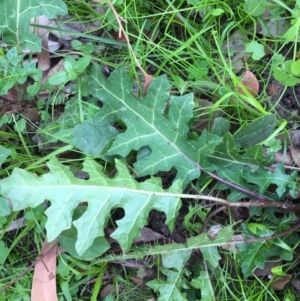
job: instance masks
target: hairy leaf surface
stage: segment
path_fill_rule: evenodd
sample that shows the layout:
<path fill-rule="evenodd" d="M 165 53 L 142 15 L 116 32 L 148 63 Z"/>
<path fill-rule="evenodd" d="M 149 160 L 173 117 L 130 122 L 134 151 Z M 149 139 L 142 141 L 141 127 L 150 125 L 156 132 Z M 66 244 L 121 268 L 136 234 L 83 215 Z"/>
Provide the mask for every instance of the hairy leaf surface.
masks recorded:
<path fill-rule="evenodd" d="M 196 164 L 203 162 L 207 155 L 213 152 L 215 146 L 221 142 L 222 138 L 204 131 L 199 140 L 188 140 L 189 123 L 193 115 L 193 94 L 187 94 L 183 96 L 170 96 L 169 91 L 171 87 L 165 75 L 153 80 L 147 90 L 147 96 L 141 99 L 134 95 L 131 81 L 123 66 L 116 70 L 106 80 L 99 65 L 95 65 L 90 70 L 91 78 L 90 85 L 92 95 L 98 98 L 103 102 L 103 106 L 95 118 L 98 124 L 106 125 L 121 121 L 125 124 L 126 130 L 122 133 L 118 134 L 104 155 L 117 155 L 126 156 L 133 150 L 139 151 L 142 147 L 149 147 L 151 151 L 149 155 L 141 157 L 134 165 L 135 169 L 140 176 L 153 175 L 160 171 L 167 171 L 174 167 L 177 171 L 177 178 L 181 179 L 184 187 L 192 180 L 200 176 L 200 172 Z"/>
<path fill-rule="evenodd" d="M 2 12 L 2 16 L 0 20 L 0 32 L 3 36 L 3 41 L 9 44 L 16 45 L 19 50 L 26 48 L 30 50 L 39 52 L 41 49 L 41 39 L 34 34 L 30 32 L 30 19 L 36 17 L 43 15 L 49 18 L 53 18 L 56 15 L 63 15 L 67 14 L 67 8 L 65 3 L 61 0 L 9 0 L 11 1 L 4 0 L 0 0 L 0 5 Z"/>
<path fill-rule="evenodd" d="M 88 180 L 77 179 L 69 169 L 54 158 L 47 163 L 50 172 L 39 177 L 22 169 L 14 169 L 12 175 L 0 181 L 0 187 L 3 197 L 11 199 L 14 210 L 21 210 L 25 208 L 37 206 L 48 199 L 51 204 L 46 211 L 48 219 L 46 225 L 48 241 L 53 241 L 62 231 L 71 227 L 73 210 L 82 202 L 86 202 L 88 206 L 82 216 L 73 222 L 77 230 L 76 250 L 80 257 L 91 245 L 96 237 L 104 237 L 104 228 L 113 208 L 123 208 L 126 216 L 116 222 L 118 227 L 111 236 L 120 244 L 124 251 L 128 250 L 134 238 L 138 236 L 141 228 L 146 224 L 149 212 L 153 209 L 165 212 L 166 216 L 166 223 L 172 232 L 177 212 L 181 205 L 180 199 L 173 194 L 182 190 L 179 181 L 175 181 L 168 191 L 162 189 L 160 179 L 152 178 L 141 183 L 136 182 L 129 173 L 125 165 L 120 161 L 115 161 L 119 173 L 112 179 L 106 177 L 102 170 L 102 166 L 91 160 L 84 161 L 84 171 L 90 175 Z"/>
<path fill-rule="evenodd" d="M 148 286 L 154 290 L 155 292 L 159 292 L 160 296 L 157 300 L 158 301 L 171 301 L 175 300 L 180 301 L 187 301 L 187 297 L 181 291 L 181 287 L 183 283 L 182 272 L 176 272 L 162 268 L 159 270 L 168 278 L 166 281 L 162 280 L 154 280 L 147 282 L 147 286 Z"/>

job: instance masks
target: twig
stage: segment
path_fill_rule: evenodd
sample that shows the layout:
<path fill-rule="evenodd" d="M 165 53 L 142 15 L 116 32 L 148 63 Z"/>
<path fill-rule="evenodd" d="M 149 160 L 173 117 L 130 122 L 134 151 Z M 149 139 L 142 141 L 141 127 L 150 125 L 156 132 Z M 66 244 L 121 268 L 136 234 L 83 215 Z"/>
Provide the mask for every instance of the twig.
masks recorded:
<path fill-rule="evenodd" d="M 232 202 L 219 198 L 210 196 L 200 195 L 183 194 L 179 193 L 161 192 L 153 192 L 153 195 L 160 196 L 158 195 L 173 197 L 188 199 L 201 200 L 205 200 L 210 201 L 230 207 L 272 207 L 285 209 L 289 209 L 295 211 L 300 211 L 300 204 L 294 204 L 285 202 L 281 202 L 270 200 L 262 201 L 261 199 L 245 202 Z"/>
<path fill-rule="evenodd" d="M 223 207 L 220 207 L 215 210 L 214 210 L 207 215 L 203 224 L 202 231 L 200 232 L 207 232 L 207 226 L 209 222 L 212 218 L 213 217 L 220 212 L 225 210 L 228 208 L 225 206 L 221 206 Z"/>
<path fill-rule="evenodd" d="M 149 76 L 146 72 L 142 67 L 139 62 L 132 48 L 128 37 L 125 31 L 121 21 L 125 22 L 126 24 L 126 20 L 125 20 L 118 14 L 110 0 L 107 0 L 107 2 L 112 10 L 115 16 L 119 26 L 119 36 L 120 38 L 123 32 L 123 34 L 129 49 L 133 56 L 134 60 L 136 64 L 142 72 L 143 73 L 145 77 Z M 100 0 L 96 1 L 99 2 L 99 1 Z"/>

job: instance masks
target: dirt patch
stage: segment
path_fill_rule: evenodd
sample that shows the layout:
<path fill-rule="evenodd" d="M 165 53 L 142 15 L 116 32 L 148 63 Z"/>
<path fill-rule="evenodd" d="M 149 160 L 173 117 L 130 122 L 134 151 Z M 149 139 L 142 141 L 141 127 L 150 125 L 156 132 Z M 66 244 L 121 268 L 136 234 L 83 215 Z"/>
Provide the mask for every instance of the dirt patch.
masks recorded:
<path fill-rule="evenodd" d="M 300 122 L 300 84 L 293 87 L 285 87 L 275 79 L 271 79 L 270 83 L 268 87 L 268 92 L 270 96 L 270 106 L 278 113 L 280 117 L 285 119 L 289 121 L 289 125 L 294 128 L 299 125 L 296 124 Z"/>
<path fill-rule="evenodd" d="M 188 212 L 188 207 L 184 205 L 180 210 L 175 224 L 175 228 L 173 232 L 171 234 L 170 232 L 166 224 L 165 225 L 166 216 L 164 212 L 162 212 L 154 210 L 151 211 L 148 218 L 148 227 L 152 229 L 154 231 L 165 236 L 167 238 L 177 243 L 185 243 L 187 238 L 189 234 L 186 230 L 183 224 L 184 218 Z"/>

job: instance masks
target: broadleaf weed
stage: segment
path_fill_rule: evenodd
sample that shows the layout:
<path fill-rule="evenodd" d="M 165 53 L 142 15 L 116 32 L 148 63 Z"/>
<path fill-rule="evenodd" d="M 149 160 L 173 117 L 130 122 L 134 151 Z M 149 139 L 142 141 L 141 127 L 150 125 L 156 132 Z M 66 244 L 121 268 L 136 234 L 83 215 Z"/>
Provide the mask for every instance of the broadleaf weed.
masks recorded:
<path fill-rule="evenodd" d="M 174 1 L 140 2 L 131 0 L 113 2 L 117 13 L 125 20 L 124 29 L 131 43 L 134 54 L 145 71 L 151 65 L 153 79 L 147 90 L 147 94 L 142 97 L 143 84 L 132 53 L 128 52 L 125 44 L 117 34 L 118 23 L 109 5 L 104 4 L 102 13 L 97 13 L 91 5 L 83 1 L 66 1 L 72 20 L 78 20 L 82 23 L 94 22 L 113 39 L 93 37 L 88 30 L 71 42 L 73 48 L 63 59 L 63 67 L 42 84 L 42 74 L 32 61 L 22 64 L 25 55 L 21 53 L 25 46 L 32 50 L 40 50 L 39 39 L 34 37 L 32 46 L 23 37 L 29 26 L 26 20 L 20 19 L 26 31 L 5 35 L 12 25 L 0 23 L 0 31 L 10 45 L 0 52 L 0 95 L 6 95 L 10 89 L 16 89 L 30 79 L 30 85 L 19 93 L 20 100 L 35 101 L 42 123 L 34 125 L 36 134 L 34 141 L 22 113 L 2 114 L 0 123 L 12 131 L 1 132 L 0 164 L 1 168 L 0 192 L 1 228 L 5 230 L 21 211 L 26 221 L 25 228 L 16 233 L 11 242 L 3 231 L 0 243 L 0 263 L 12 263 L 5 271 L 0 270 L 3 285 L 11 280 L 19 265 L 13 250 L 20 245 L 29 230 L 33 231 L 34 247 L 28 243 L 22 250 L 33 248 L 40 253 L 45 230 L 50 241 L 57 238 L 68 253 L 59 255 L 57 275 L 61 299 L 76 300 L 81 286 L 97 276 L 96 284 L 90 293 L 95 301 L 102 285 L 102 277 L 108 268 L 106 263 L 110 261 L 155 256 L 162 260 L 162 264 L 157 260 L 158 278 L 147 283 L 159 296 L 158 300 L 214 300 L 220 296 L 225 300 L 262 300 L 268 296 L 273 300 L 280 300 L 269 287 L 272 282 L 252 281 L 248 277 L 275 257 L 291 266 L 300 236 L 295 233 L 269 240 L 270 236 L 289 230 L 297 217 L 270 206 L 298 196 L 299 184 L 297 171 L 289 172 L 282 163 L 273 165 L 276 152 L 287 145 L 276 137 L 285 132 L 287 123 L 268 109 L 263 72 L 269 72 L 285 86 L 299 85 L 299 61 L 297 41 L 299 28 L 299 2 L 274 0 L 271 4 L 266 1 L 245 1 L 239 4 L 234 1 Z M 146 224 L 149 213 L 153 209 L 165 212 L 167 226 L 172 232 L 183 198 L 192 200 L 183 223 L 189 234 L 184 243 L 137 247 L 132 244 Z M 283 35 L 258 38 L 256 34 L 260 24 L 264 33 L 268 24 L 263 15 L 268 9 L 275 20 L 289 14 L 290 26 Z M 271 49 L 270 41 L 276 44 L 276 51 L 271 52 L 271 61 L 258 78 L 260 90 L 255 98 L 242 83 L 241 75 L 246 69 L 259 74 L 262 69 L 259 65 Z M 123 208 L 125 216 L 113 222 L 116 226 L 110 237 L 117 240 L 124 254 L 105 254 L 110 248 L 104 231 L 108 226 L 115 208 Z M 269 202 L 266 208 L 251 206 L 244 220 L 229 202 L 243 202 L 258 196 L 260 202 Z M 9 300 L 17 296 L 29 301 L 30 285 L 25 277 L 17 282 L 14 289 L 9 290 Z M 227 211 L 221 208 L 224 215 L 213 221 L 214 209 L 219 210 L 218 202 L 213 206 L 207 194 L 220 194 L 226 201 Z M 176 169 L 176 174 L 165 188 L 158 174 Z M 64 2 L 56 0 L 51 15 L 66 13 Z M 293 55 L 289 59 L 280 53 L 286 43 L 292 43 Z M 197 251 L 200 258 L 197 263 L 198 272 L 188 267 Z M 115 282 L 130 287 L 125 269 L 125 280 L 117 275 Z M 48 99 L 37 99 L 40 92 L 49 89 Z M 247 242 L 242 244 L 234 235 L 233 227 Z M 192 187 L 198 193 L 197 198 L 184 192 Z M 65 94 L 65 86 L 69 81 L 73 84 L 69 92 Z M 280 271 L 284 276 L 289 268 L 280 264 Z M 268 157 L 263 156 L 263 145 L 267 147 Z M 232 47 L 237 39 L 242 48 Z M 33 18 L 41 11 L 31 11 Z M 217 227 L 207 229 L 207 222 Z M 203 194 L 204 202 L 196 204 Z M 201 125 L 201 117 L 209 121 Z M 60 28 L 61 33 L 69 31 Z M 293 294 L 287 291 L 285 297 Z M 105 66 L 107 74 L 102 73 Z"/>

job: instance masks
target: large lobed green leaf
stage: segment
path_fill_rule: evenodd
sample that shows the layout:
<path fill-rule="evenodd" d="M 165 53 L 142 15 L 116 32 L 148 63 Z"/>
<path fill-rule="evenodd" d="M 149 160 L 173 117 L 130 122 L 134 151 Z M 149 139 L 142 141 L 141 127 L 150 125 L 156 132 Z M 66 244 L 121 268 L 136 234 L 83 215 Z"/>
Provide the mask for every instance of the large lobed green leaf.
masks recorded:
<path fill-rule="evenodd" d="M 206 156 L 212 153 L 216 145 L 222 142 L 222 138 L 204 131 L 198 140 L 188 140 L 189 122 L 193 115 L 194 102 L 192 93 L 181 96 L 170 96 L 169 91 L 171 87 L 165 75 L 153 79 L 147 91 L 147 96 L 141 99 L 133 95 L 132 83 L 123 66 L 114 71 L 107 80 L 98 64 L 93 66 L 90 71 L 91 80 L 89 83 L 92 95 L 98 98 L 103 102 L 103 106 L 94 119 L 93 123 L 105 126 L 121 121 L 125 124 L 126 130 L 116 136 L 104 154 L 109 156 L 118 155 L 125 157 L 133 150 L 139 151 L 145 147 L 149 148 L 149 155 L 138 155 L 134 167 L 139 176 L 153 175 L 160 171 L 168 171 L 174 167 L 177 171 L 176 179 L 180 178 L 184 187 L 201 174 L 197 164 L 203 162 Z M 74 133 L 78 133 L 79 129 L 85 127 L 85 122 L 74 129 Z M 83 150 L 88 149 L 81 145 L 75 145 Z"/>
<path fill-rule="evenodd" d="M 57 15 L 63 15 L 67 14 L 67 8 L 65 3 L 61 0 L 0 0 L 1 13 L 2 15 L 0 19 L 0 32 L 3 36 L 3 41 L 9 44 L 16 45 L 19 50 L 26 48 L 32 51 L 41 51 L 41 39 L 34 34 L 30 32 L 30 19 L 36 17 L 43 15 L 49 18 L 52 18 Z"/>
<path fill-rule="evenodd" d="M 113 208 L 123 208 L 125 212 L 125 217 L 117 221 L 118 228 L 111 235 L 120 245 L 124 251 L 128 250 L 134 238 L 138 236 L 142 227 L 146 224 L 149 212 L 153 209 L 165 212 L 166 216 L 166 223 L 172 232 L 181 201 L 173 194 L 182 191 L 179 181 L 174 182 L 168 191 L 162 189 L 160 179 L 152 178 L 140 183 L 136 182 L 129 173 L 125 165 L 120 161 L 116 160 L 118 174 L 113 178 L 107 178 L 102 171 L 102 166 L 91 160 L 84 161 L 84 171 L 89 174 L 89 180 L 77 179 L 70 170 L 53 157 L 48 163 L 49 173 L 39 176 L 20 169 L 14 169 L 12 175 L 0 181 L 0 188 L 2 192 L 2 196 L 11 200 L 14 210 L 20 210 L 30 207 L 35 207 L 49 199 L 51 204 L 46 211 L 47 219 L 46 227 L 48 240 L 52 242 L 63 230 L 71 228 L 72 222 L 72 215 L 75 208 L 82 202 L 88 203 L 86 211 L 77 219 L 73 222 L 77 230 L 76 250 L 80 257 L 89 247 L 97 237 L 104 237 L 104 228 Z"/>
<path fill-rule="evenodd" d="M 9 89 L 13 87 L 16 84 L 23 84 L 27 80 L 28 76 L 30 76 L 37 81 L 41 80 L 42 75 L 42 71 L 36 68 L 36 63 L 33 62 L 31 63 L 22 64 L 23 59 L 23 55 L 18 55 L 16 48 L 13 47 L 8 51 L 4 57 L 0 57 L 0 95 L 6 95 Z"/>
<path fill-rule="evenodd" d="M 251 180 L 251 184 L 247 183 L 254 173 L 258 175 L 258 166 L 269 166 L 270 160 L 264 157 L 261 145 L 255 145 L 268 137 L 276 125 L 276 115 L 267 115 L 256 119 L 234 135 L 228 132 L 230 126 L 228 121 L 220 117 L 215 121 L 212 134 L 204 130 L 198 139 L 192 141 L 188 136 L 190 119 L 192 118 L 194 105 L 192 93 L 181 96 L 170 96 L 169 91 L 171 87 L 165 75 L 153 80 L 148 88 L 146 97 L 140 98 L 134 95 L 130 77 L 123 66 L 112 72 L 109 78 L 105 78 L 99 65 L 95 64 L 87 71 L 90 77 L 89 86 L 91 95 L 101 100 L 103 105 L 95 117 L 76 126 L 73 132 L 73 142 L 81 151 L 98 156 L 120 156 L 125 157 L 133 150 L 137 151 L 136 161 L 134 165 L 136 173 L 140 176 L 154 175 L 161 171 L 169 171 L 172 167 L 177 170 L 176 178 L 181 180 L 184 188 L 194 179 L 199 178 L 201 166 L 204 171 L 217 172 L 219 176 L 241 187 L 261 193 L 265 193 L 272 180 L 264 181 L 265 175 L 261 173 L 258 181 Z M 278 196 L 282 197 L 285 192 L 280 180 L 286 175 L 284 173 L 276 179 L 276 183 L 280 188 Z M 295 190 L 295 175 L 290 179 L 286 190 L 291 189 Z M 121 124 L 124 129 L 118 133 L 112 132 L 111 128 L 117 124 Z M 240 193 L 235 193 L 231 198 L 236 200 L 246 196 Z M 276 176 L 274 172 L 270 172 L 267 177 L 271 178 Z"/>

